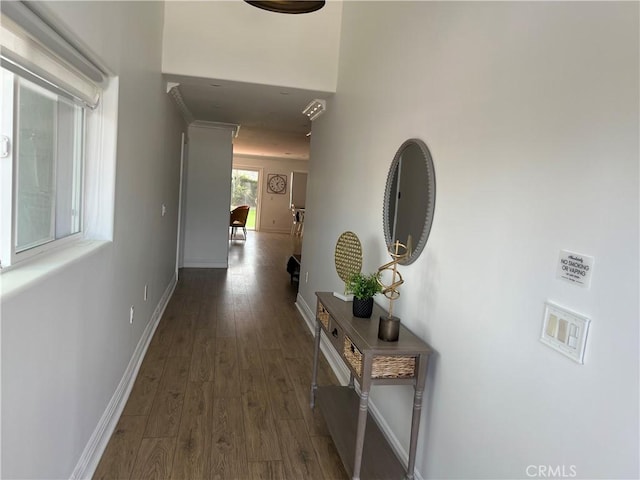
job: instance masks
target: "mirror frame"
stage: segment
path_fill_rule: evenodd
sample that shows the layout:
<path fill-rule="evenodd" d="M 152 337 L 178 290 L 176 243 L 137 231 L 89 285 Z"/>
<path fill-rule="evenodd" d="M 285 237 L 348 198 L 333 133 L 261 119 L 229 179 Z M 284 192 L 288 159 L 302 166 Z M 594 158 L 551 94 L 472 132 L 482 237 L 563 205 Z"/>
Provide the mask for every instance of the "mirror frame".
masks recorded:
<path fill-rule="evenodd" d="M 431 154 L 427 146 L 422 140 L 415 138 L 411 138 L 402 143 L 395 155 L 392 162 L 388 173 L 384 195 L 383 216 L 383 225 L 385 240 L 388 249 L 395 239 L 391 239 L 391 226 L 389 223 L 389 202 L 391 193 L 393 186 L 393 180 L 403 153 L 410 146 L 414 145 L 418 146 L 422 154 L 427 172 L 427 180 L 428 184 L 424 187 L 428 189 L 428 204 L 425 215 L 422 232 L 418 241 L 412 253 L 406 258 L 398 263 L 402 265 L 408 265 L 414 262 L 419 257 L 427 242 L 433 222 L 435 208 L 436 186 L 435 170 Z"/>

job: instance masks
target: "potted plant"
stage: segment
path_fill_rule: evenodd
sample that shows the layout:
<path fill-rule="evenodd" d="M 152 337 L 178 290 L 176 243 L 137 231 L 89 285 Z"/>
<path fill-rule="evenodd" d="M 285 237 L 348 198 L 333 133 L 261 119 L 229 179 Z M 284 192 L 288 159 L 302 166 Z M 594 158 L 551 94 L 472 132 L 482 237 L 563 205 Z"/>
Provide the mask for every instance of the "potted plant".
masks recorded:
<path fill-rule="evenodd" d="M 379 273 L 374 273 L 367 275 L 358 272 L 350 275 L 346 283 L 346 287 L 347 293 L 354 295 L 353 306 L 353 316 L 361 318 L 368 318 L 371 316 L 374 302 L 373 299 L 374 295 L 382 291 L 382 287 L 379 281 Z"/>

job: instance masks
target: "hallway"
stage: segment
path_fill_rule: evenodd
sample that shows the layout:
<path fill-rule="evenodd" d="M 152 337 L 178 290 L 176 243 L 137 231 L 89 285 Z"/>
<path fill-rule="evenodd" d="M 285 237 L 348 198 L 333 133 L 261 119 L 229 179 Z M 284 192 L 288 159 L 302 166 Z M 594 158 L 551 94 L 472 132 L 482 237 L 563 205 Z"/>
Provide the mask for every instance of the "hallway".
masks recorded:
<path fill-rule="evenodd" d="M 249 232 L 248 239 L 231 241 L 228 269 L 183 269 L 174 293 L 153 337 L 127 404 L 95 473 L 94 479 L 239 479 L 344 479 L 346 475 L 319 412 L 309 410 L 309 394 L 313 345 L 311 335 L 295 306 L 296 290 L 285 269 L 289 255 L 300 252 L 299 239 L 282 234 Z M 324 383 L 338 383 L 324 359 L 319 368 L 319 380 Z"/>

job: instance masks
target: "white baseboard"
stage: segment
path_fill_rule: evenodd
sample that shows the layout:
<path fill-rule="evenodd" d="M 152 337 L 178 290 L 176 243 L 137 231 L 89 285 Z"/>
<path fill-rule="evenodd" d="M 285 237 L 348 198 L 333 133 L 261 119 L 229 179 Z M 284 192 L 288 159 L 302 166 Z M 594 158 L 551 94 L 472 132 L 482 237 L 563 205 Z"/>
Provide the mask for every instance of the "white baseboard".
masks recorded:
<path fill-rule="evenodd" d="M 408 453 L 404 448 L 378 409 L 373 401 L 369 399 L 368 408 L 392 448 L 405 467 L 408 463 Z M 347 385 L 350 377 L 348 369 L 339 355 L 330 343 L 326 336 L 321 336 L 321 350 L 339 381 L 342 385 Z M 296 301 L 296 306 L 304 319 L 313 336 L 315 336 L 315 310 L 311 309 L 302 296 L 298 293 Z M 417 468 L 414 474 L 415 480 L 424 480 Z M 359 390 L 357 384 L 355 389 Z"/>
<path fill-rule="evenodd" d="M 177 278 L 174 274 L 157 305 L 150 320 L 141 337 L 119 384 L 96 427 L 71 475 L 70 480 L 91 479 L 121 415 L 132 389 L 146 351 L 156 329 L 176 286 Z"/>
<path fill-rule="evenodd" d="M 281 228 L 274 228 L 264 227 L 259 230 L 262 232 L 269 233 L 273 233 L 290 234 L 291 230 L 291 228 L 290 227 L 285 229 Z"/>
<path fill-rule="evenodd" d="M 224 269 L 228 268 L 228 263 L 215 262 L 199 261 L 195 261 L 185 260 L 183 266 L 186 268 L 220 268 Z"/>

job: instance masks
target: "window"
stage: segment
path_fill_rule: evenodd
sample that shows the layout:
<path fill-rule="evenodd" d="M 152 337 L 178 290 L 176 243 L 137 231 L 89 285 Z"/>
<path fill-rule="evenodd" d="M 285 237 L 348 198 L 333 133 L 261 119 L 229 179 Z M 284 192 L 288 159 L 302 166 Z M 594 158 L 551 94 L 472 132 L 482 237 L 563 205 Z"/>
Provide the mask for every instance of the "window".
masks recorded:
<path fill-rule="evenodd" d="M 4 135 L 14 139 L 8 159 L 13 165 L 14 234 L 15 254 L 81 232 L 81 203 L 84 127 L 85 110 L 62 97 L 3 69 L 2 75 L 10 78 L 6 81 L 13 84 L 13 104 L 6 105 L 14 111 L 13 132 L 3 131 Z M 2 200 L 12 202 L 11 197 Z"/>
<path fill-rule="evenodd" d="M 58 35 L 33 11 L 21 2 L 3 2 L 1 23 L 0 120 L 0 266 L 5 267 L 47 250 L 53 246 L 80 235 L 83 230 L 83 198 L 87 121 L 100 98 L 101 89 L 94 79 L 101 79 L 103 75 L 90 69 L 98 69 Z"/>

